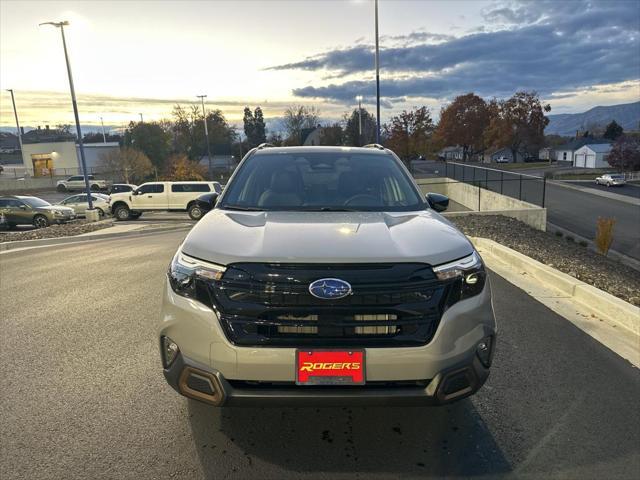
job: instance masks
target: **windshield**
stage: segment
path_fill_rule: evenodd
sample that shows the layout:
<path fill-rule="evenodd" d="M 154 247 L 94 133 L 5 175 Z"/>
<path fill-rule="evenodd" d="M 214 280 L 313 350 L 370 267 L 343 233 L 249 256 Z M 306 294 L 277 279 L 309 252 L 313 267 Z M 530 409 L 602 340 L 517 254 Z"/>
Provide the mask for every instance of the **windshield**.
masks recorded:
<path fill-rule="evenodd" d="M 244 162 L 227 188 L 220 204 L 219 208 L 250 210 L 342 211 L 408 211 L 426 208 L 419 193 L 397 161 L 390 155 L 332 152 L 305 154 L 265 154 L 253 155 Z"/>
<path fill-rule="evenodd" d="M 624 179 L 624 176 L 619 174 L 613 174 L 615 175 L 610 175 L 611 178 L 615 180 L 620 180 Z"/>
<path fill-rule="evenodd" d="M 36 197 L 22 197 L 21 200 L 32 207 L 36 208 L 41 207 L 51 206 L 52 205 L 48 202 Z"/>

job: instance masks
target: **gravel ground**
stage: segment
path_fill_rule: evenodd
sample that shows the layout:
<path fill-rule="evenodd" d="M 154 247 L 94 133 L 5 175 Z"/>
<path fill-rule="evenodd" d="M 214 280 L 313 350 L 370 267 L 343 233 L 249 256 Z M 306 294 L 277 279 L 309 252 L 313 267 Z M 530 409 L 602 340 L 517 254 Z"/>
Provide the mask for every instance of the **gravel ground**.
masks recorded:
<path fill-rule="evenodd" d="M 13 241 L 30 240 L 38 239 L 62 237 L 78 235 L 94 231 L 113 226 L 113 220 L 109 219 L 93 223 L 88 223 L 84 220 L 80 220 L 60 225 L 52 225 L 48 227 L 40 229 L 35 229 L 23 231 L 12 231 L 0 230 L 0 243 Z"/>
<path fill-rule="evenodd" d="M 632 268 L 607 258 L 578 244 L 557 236 L 553 233 L 536 230 L 521 222 L 511 218 L 502 216 L 466 216 L 450 218 L 466 235 L 489 238 L 532 258 L 607 292 L 636 306 L 640 306 L 640 273 Z"/>

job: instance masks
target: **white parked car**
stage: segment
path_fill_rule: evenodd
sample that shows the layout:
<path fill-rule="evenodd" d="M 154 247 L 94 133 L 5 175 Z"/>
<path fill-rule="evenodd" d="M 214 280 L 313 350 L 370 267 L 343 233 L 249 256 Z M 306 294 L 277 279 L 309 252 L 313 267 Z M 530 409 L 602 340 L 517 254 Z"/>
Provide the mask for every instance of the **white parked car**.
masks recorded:
<path fill-rule="evenodd" d="M 60 192 L 73 191 L 80 191 L 85 190 L 84 175 L 75 175 L 77 176 L 72 176 L 64 180 L 59 180 L 56 185 L 56 189 Z M 100 180 L 95 178 L 94 175 L 88 175 L 89 184 L 92 191 L 107 190 L 108 184 L 106 180 Z"/>
<path fill-rule="evenodd" d="M 72 208 L 77 216 L 86 216 L 86 211 L 89 207 L 87 195 L 86 194 L 72 195 L 57 204 L 67 207 Z M 91 194 L 94 208 L 97 209 L 100 217 L 104 217 L 106 215 L 111 213 L 110 202 L 110 196 L 98 193 Z"/>
<path fill-rule="evenodd" d="M 500 156 L 495 160 L 497 164 L 498 163 L 509 163 L 510 161 L 510 159 L 508 157 L 504 156 Z"/>
<path fill-rule="evenodd" d="M 184 181 L 180 182 L 146 182 L 130 192 L 115 193 L 111 195 L 111 207 L 113 214 L 117 220 L 126 220 L 139 218 L 144 211 L 171 211 L 188 212 L 191 219 L 198 220 L 204 212 L 196 206 L 196 200 L 201 194 L 212 192 L 221 192 L 222 188 L 218 182 L 193 181 Z"/>
<path fill-rule="evenodd" d="M 621 186 L 626 183 L 624 175 L 620 174 L 605 174 L 595 179 L 595 183 L 598 185 L 606 185 L 607 187 L 616 186 Z"/>

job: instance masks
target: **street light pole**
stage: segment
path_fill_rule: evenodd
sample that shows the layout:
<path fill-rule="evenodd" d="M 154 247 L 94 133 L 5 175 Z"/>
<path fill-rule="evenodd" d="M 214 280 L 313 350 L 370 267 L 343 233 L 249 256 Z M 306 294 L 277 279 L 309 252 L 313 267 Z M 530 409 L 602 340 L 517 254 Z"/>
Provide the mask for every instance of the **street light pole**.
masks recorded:
<path fill-rule="evenodd" d="M 140 122 L 143 123 L 144 123 L 143 116 L 143 114 L 141 113 L 139 113 L 140 118 Z"/>
<path fill-rule="evenodd" d="M 13 89 L 7 89 L 8 92 L 10 92 L 11 96 L 14 113 L 16 123 L 18 140 L 21 153 L 22 155 L 22 139 L 20 127 L 18 119 L 17 111 L 15 103 L 14 94 Z"/>
<path fill-rule="evenodd" d="M 208 95 L 197 95 L 197 97 L 201 99 L 202 104 L 203 116 L 205 134 L 207 147 L 208 159 L 208 171 L 209 177 L 211 176 L 212 164 L 210 145 L 208 131 L 206 115 L 204 100 Z"/>
<path fill-rule="evenodd" d="M 378 0 L 375 0 L 375 58 L 376 80 L 376 116 L 377 114 L 376 123 L 376 143 L 380 144 L 380 88 L 379 65 L 379 44 L 378 21 Z"/>
<path fill-rule="evenodd" d="M 68 76 L 76 127 L 81 160 L 81 164 L 84 178 L 85 186 L 88 202 L 89 210 L 94 210 L 89 182 L 85 156 L 81 129 L 75 92 L 71 68 L 67 50 L 66 41 L 64 33 L 64 27 L 69 25 L 69 21 L 62 21 L 60 22 L 49 22 L 41 23 L 40 26 L 45 25 L 51 25 L 57 28 L 60 28 L 62 39 Z"/>
<path fill-rule="evenodd" d="M 104 143 L 106 144 L 106 138 L 104 126 L 103 117 L 100 117 L 102 130 L 103 142 Z"/>

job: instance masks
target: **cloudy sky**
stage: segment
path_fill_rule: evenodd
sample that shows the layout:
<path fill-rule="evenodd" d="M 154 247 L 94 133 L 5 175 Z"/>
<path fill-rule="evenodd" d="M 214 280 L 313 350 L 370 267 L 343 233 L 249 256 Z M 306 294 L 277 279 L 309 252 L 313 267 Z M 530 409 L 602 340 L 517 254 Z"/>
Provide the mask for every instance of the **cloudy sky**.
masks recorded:
<path fill-rule="evenodd" d="M 0 126 L 14 126 L 10 99 L 4 89 L 14 88 L 21 123 L 30 126 L 73 122 L 60 35 L 53 27 L 37 27 L 40 22 L 65 19 L 71 22 L 66 32 L 83 124 L 99 124 L 101 115 L 107 125 L 121 125 L 143 114 L 146 121 L 169 116 L 173 104 L 196 102 L 195 94 L 208 93 L 208 108 L 221 108 L 232 122 L 239 121 L 244 105 L 262 105 L 267 117 L 278 117 L 286 105 L 294 103 L 316 104 L 325 119 L 337 118 L 353 105 L 356 94 L 365 96 L 365 106 L 373 110 L 375 98 L 373 43 L 373 0 L 245 1 L 23 1 L 0 0 Z M 428 105 L 436 112 L 455 96 L 472 91 L 485 97 L 508 97 L 518 89 L 537 90 L 552 106 L 552 113 L 580 112 L 594 106 L 640 101 L 640 1 L 620 1 L 420 1 L 380 0 L 382 121 L 395 112 L 413 106 Z"/>

